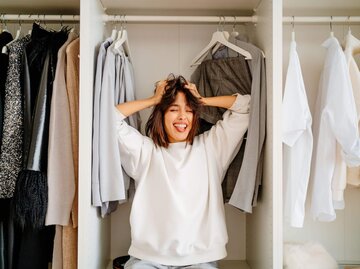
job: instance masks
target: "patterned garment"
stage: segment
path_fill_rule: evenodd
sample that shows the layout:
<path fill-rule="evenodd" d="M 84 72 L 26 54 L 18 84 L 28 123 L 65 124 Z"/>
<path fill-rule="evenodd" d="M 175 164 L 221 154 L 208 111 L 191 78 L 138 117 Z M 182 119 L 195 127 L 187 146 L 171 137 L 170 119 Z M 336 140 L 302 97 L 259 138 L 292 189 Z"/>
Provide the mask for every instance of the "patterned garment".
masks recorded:
<path fill-rule="evenodd" d="M 22 166 L 23 134 L 23 109 L 22 102 L 21 77 L 21 66 L 22 57 L 25 51 L 25 46 L 30 40 L 30 36 L 28 35 L 15 41 L 9 45 L 9 63 L 5 89 L 4 119 L 3 130 L 2 144 L 0 156 L 0 198 L 11 198 L 13 195 L 17 178 Z"/>

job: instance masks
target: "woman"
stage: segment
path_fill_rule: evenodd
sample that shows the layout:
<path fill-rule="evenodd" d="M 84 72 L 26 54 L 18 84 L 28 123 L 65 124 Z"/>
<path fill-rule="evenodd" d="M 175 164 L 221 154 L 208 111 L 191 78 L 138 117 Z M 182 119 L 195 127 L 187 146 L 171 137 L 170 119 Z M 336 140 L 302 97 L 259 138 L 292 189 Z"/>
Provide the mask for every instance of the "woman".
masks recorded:
<path fill-rule="evenodd" d="M 226 246 L 228 239 L 225 220 L 221 183 L 228 167 L 241 145 L 243 136 L 247 129 L 249 120 L 249 108 L 250 96 L 239 95 L 212 97 L 201 97 L 194 84 L 189 83 L 182 77 L 171 77 L 158 83 L 154 94 L 151 98 L 124 103 L 117 106 L 118 112 L 117 132 L 123 168 L 136 181 L 136 191 L 133 202 L 130 219 L 132 242 L 129 250 L 130 260 L 125 264 L 125 269 L 168 268 L 217 268 L 216 261 L 226 257 Z M 206 133 L 196 136 L 199 123 L 199 111 L 202 106 L 214 106 L 228 109 L 221 120 Z M 129 115 L 151 106 L 155 106 L 146 126 L 146 132 L 149 137 L 141 135 L 138 131 L 126 124 L 124 120 Z"/>

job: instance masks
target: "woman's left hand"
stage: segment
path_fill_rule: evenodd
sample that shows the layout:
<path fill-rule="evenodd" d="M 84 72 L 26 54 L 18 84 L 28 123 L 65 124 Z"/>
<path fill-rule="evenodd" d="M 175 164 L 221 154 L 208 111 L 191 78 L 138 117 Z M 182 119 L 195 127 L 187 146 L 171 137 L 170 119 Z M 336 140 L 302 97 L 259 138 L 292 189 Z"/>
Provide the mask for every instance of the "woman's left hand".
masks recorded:
<path fill-rule="evenodd" d="M 196 85 L 190 82 L 188 82 L 188 84 L 183 87 L 187 88 L 196 98 L 201 99 L 202 99 L 202 97 L 198 91 Z"/>

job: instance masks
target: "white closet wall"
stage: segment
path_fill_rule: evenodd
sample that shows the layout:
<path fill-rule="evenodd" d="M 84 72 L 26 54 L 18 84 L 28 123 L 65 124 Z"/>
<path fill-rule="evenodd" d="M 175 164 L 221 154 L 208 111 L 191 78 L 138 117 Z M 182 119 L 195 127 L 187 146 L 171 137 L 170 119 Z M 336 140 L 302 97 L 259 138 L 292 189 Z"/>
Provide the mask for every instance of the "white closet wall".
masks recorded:
<path fill-rule="evenodd" d="M 341 263 L 360 263 L 360 233 L 358 232 L 360 225 L 360 212 L 359 208 L 360 202 L 360 189 L 356 189 L 348 187 L 345 192 L 345 209 L 336 211 L 337 217 L 335 221 L 330 223 L 314 221 L 310 214 L 310 210 L 311 188 L 308 192 L 305 223 L 303 229 L 291 228 L 286 224 L 284 224 L 284 241 L 290 241 L 302 242 L 309 241 L 318 241 L 328 250 L 335 259 Z M 329 36 L 330 30 L 329 24 L 295 24 L 295 29 L 297 45 L 297 49 L 301 65 L 310 108 L 312 115 L 315 110 L 315 103 L 318 91 L 318 85 L 326 51 L 321 45 Z M 285 77 L 288 63 L 288 54 L 292 28 L 290 25 L 284 25 L 284 63 L 283 67 Z M 346 23 L 341 25 L 333 25 L 334 36 L 342 43 L 348 31 L 348 26 Z M 351 25 L 351 31 L 355 37 L 360 38 L 360 25 Z"/>

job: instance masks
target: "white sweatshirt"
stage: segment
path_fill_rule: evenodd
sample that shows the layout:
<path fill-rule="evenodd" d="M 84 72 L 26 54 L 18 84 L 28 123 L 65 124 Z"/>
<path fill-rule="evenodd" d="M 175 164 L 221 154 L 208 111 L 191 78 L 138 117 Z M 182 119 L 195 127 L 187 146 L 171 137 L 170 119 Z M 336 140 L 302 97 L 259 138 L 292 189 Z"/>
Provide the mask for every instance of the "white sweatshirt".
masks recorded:
<path fill-rule="evenodd" d="M 225 247 L 228 241 L 225 219 L 221 183 L 228 167 L 240 147 L 249 122 L 249 111 L 250 95 L 238 95 L 232 107 L 224 113 L 223 119 L 202 135 L 196 136 L 192 145 L 185 142 L 170 143 L 168 148 L 156 146 L 150 138 L 142 135 L 124 121 L 124 116 L 118 111 L 117 129 L 119 146 L 122 155 L 121 163 L 127 174 L 136 181 L 136 191 L 130 216 L 131 234 L 132 240 L 128 255 L 166 265 L 180 266 L 208 262 L 222 259 L 227 255 Z"/>

